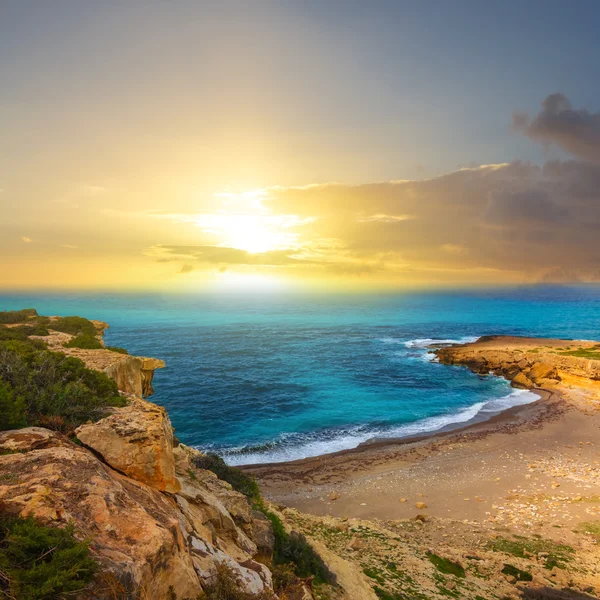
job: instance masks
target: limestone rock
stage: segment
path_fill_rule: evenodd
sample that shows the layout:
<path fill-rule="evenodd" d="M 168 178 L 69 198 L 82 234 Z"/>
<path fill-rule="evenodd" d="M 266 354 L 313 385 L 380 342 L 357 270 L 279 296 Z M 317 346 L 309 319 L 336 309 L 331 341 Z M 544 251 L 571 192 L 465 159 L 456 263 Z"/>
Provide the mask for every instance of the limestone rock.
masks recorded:
<path fill-rule="evenodd" d="M 252 511 L 252 533 L 251 538 L 256 544 L 259 557 L 267 560 L 271 559 L 273 554 L 275 541 L 274 537 L 273 528 L 271 522 L 264 514 L 259 511 Z"/>
<path fill-rule="evenodd" d="M 519 372 L 511 381 L 512 386 L 517 388 L 528 389 L 532 388 L 534 385 L 532 381 L 522 372 Z"/>
<path fill-rule="evenodd" d="M 102 459 L 114 469 L 134 479 L 162 491 L 176 493 L 182 488 L 175 474 L 175 464 L 173 454 L 173 430 L 168 416 L 164 408 L 134 397 L 128 406 L 114 410 L 113 414 L 95 423 L 85 424 L 76 429 L 76 435 L 82 443 L 101 455 Z"/>
<path fill-rule="evenodd" d="M 0 432 L 0 450 L 7 453 L 14 452 L 25 452 L 37 449 L 62 446 L 68 443 L 63 437 L 42 427 L 29 427 L 18 430 Z"/>
<path fill-rule="evenodd" d="M 0 456 L 0 474 L 3 484 L 0 488 L 0 509 L 9 513 L 25 515 L 31 514 L 47 523 L 60 526 L 73 522 L 81 534 L 91 539 L 91 549 L 103 567 L 103 576 L 112 575 L 132 596 L 143 589 L 150 593 L 145 597 L 156 599 L 166 598 L 171 586 L 179 598 L 195 597 L 202 591 L 180 522 L 181 517 L 173 500 L 154 489 L 123 476 L 108 468 L 87 450 L 72 444 L 62 445 L 57 435 L 48 431 L 48 438 L 55 438 L 57 446 Z M 4 437 L 21 437 L 21 432 L 15 431 Z"/>
<path fill-rule="evenodd" d="M 557 370 L 555 365 L 547 362 L 539 362 L 533 365 L 529 373 L 529 377 L 534 383 L 538 383 L 540 380 L 547 379 L 551 379 L 558 380 L 559 378 Z"/>

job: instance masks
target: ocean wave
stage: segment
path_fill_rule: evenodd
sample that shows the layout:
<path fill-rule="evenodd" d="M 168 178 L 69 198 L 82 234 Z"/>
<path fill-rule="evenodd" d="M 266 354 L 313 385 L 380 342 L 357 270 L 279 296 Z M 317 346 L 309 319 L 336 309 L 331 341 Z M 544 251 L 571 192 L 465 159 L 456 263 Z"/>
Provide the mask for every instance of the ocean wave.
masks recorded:
<path fill-rule="evenodd" d="M 459 426 L 474 420 L 485 420 L 496 414 L 513 407 L 528 404 L 537 400 L 538 396 L 533 392 L 517 389 L 502 397 L 476 403 L 452 413 L 434 416 L 401 425 L 386 427 L 371 427 L 364 425 L 355 426 L 343 430 L 282 434 L 278 440 L 257 446 L 246 446 L 226 449 L 219 452 L 226 462 L 231 465 L 274 463 L 302 459 L 354 448 L 368 440 L 377 439 L 397 439 L 433 433 L 454 426 Z"/>
<path fill-rule="evenodd" d="M 421 338 L 405 341 L 403 343 L 406 348 L 414 348 L 425 349 L 431 346 L 442 346 L 456 344 L 462 344 L 471 343 L 477 341 L 480 336 L 464 336 L 457 339 L 445 339 L 425 338 Z"/>

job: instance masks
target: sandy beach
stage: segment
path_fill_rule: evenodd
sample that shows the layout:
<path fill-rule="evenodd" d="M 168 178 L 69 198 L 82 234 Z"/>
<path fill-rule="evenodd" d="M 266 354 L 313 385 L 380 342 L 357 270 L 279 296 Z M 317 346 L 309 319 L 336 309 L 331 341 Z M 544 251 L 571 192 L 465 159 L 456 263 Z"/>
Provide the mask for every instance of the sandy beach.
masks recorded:
<path fill-rule="evenodd" d="M 591 592 L 600 585 L 598 544 L 600 515 L 600 382 L 597 377 L 598 360 L 590 359 L 597 348 L 594 342 L 508 338 L 483 338 L 478 342 L 438 352 L 441 362 L 468 366 L 477 373 L 491 373 L 518 381 L 526 380 L 541 399 L 503 412 L 487 421 L 414 439 L 374 441 L 348 451 L 286 463 L 243 467 L 256 477 L 265 496 L 290 516 L 314 540 L 340 552 L 364 569 L 366 563 L 384 568 L 389 549 L 414 544 L 414 548 L 398 561 L 403 567 L 423 574 L 423 565 L 412 558 L 433 549 L 472 567 L 475 574 L 486 561 L 491 573 L 501 571 L 508 561 L 534 573 L 534 584 Z M 541 548 L 558 548 L 562 544 L 577 555 L 577 566 L 567 563 L 555 568 L 543 563 L 546 552 L 521 553 L 494 547 L 497 539 L 529 544 L 538 539 Z M 348 524 L 355 536 L 346 547 L 335 546 L 333 533 Z M 508 574 L 497 586 L 496 591 L 506 584 L 515 592 L 515 578 Z M 472 589 L 463 597 L 479 597 L 481 585 L 474 581 Z M 363 540 L 361 549 L 352 554 L 352 540 Z M 372 531 L 367 538 L 356 538 L 364 531 Z M 387 540 L 384 544 L 372 540 Z"/>

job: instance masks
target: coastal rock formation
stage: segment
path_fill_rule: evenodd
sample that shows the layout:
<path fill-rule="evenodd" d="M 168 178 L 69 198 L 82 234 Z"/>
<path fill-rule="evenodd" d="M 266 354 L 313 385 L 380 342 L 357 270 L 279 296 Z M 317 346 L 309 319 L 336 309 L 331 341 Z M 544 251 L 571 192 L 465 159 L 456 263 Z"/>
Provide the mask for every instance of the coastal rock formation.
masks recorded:
<path fill-rule="evenodd" d="M 96 349 L 70 348 L 63 346 L 75 336 L 70 334 L 52 330 L 52 321 L 57 318 L 52 316 L 48 329 L 51 335 L 45 336 L 31 336 L 43 341 L 51 349 L 78 358 L 84 362 L 88 368 L 104 372 L 117 383 L 118 389 L 124 393 L 140 397 L 151 397 L 154 392 L 152 385 L 154 371 L 165 367 L 164 361 L 154 358 L 132 356 L 107 349 Z M 104 347 L 103 333 L 109 327 L 106 323 L 99 321 L 91 321 L 96 329 L 96 339 Z"/>
<path fill-rule="evenodd" d="M 192 459 L 200 453 L 175 441 L 171 424 L 165 409 L 142 399 L 142 394 L 150 394 L 153 370 L 164 367 L 162 360 L 127 355 L 104 348 L 94 349 L 66 348 L 62 344 L 73 336 L 50 330 L 50 335 L 41 338 L 50 348 L 82 359 L 88 368 L 101 371 L 113 378 L 127 398 L 127 406 L 111 409 L 110 415 L 94 423 L 90 422 L 78 427 L 74 439 L 39 426 L 0 432 L 0 513 L 25 516 L 31 515 L 45 524 L 59 526 L 73 523 L 78 534 L 90 540 L 90 549 L 101 566 L 89 597 L 99 600 L 126 599 L 163 600 L 167 598 L 196 599 L 215 581 L 221 565 L 226 565 L 242 592 L 266 595 L 276 600 L 270 569 L 255 558 L 270 561 L 273 551 L 273 534 L 270 521 L 254 513 L 247 498 L 211 472 L 196 468 Z M 100 340 L 106 323 L 94 322 Z"/>
<path fill-rule="evenodd" d="M 473 343 L 442 348 L 434 351 L 441 363 L 465 365 L 475 372 L 482 374 L 492 373 L 510 379 L 514 387 L 525 388 L 553 388 L 565 377 L 573 376 L 593 380 L 600 380 L 600 354 L 596 342 L 575 342 L 571 340 L 524 338 L 505 336 L 486 336 Z"/>
<path fill-rule="evenodd" d="M 269 568 L 253 559 L 258 547 L 236 523 L 236 519 L 247 518 L 247 529 L 252 535 L 254 522 L 247 500 L 211 474 L 188 465 L 185 473 L 179 470 L 178 494 L 165 494 L 154 486 L 118 472 L 94 453 L 71 442 L 61 435 L 39 427 L 1 433 L 0 441 L 0 510 L 11 514 L 32 515 L 47 523 L 62 525 L 73 522 L 80 533 L 91 540 L 91 549 L 102 565 L 102 574 L 94 589 L 95 598 L 132 597 L 142 594 L 144 598 L 161 600 L 175 593 L 177 598 L 195 598 L 215 577 L 218 565 L 226 564 L 236 576 L 241 588 L 253 593 L 273 588 Z M 236 518 L 229 512 L 217 494 L 237 505 Z M 179 454 L 193 454 L 193 450 L 180 446 Z M 97 433 L 113 434 L 105 426 L 99 426 Z M 212 491 L 201 482 L 212 480 Z M 140 424 L 144 412 L 134 416 Z M 112 595 L 117 589 L 123 596 Z M 132 444 L 144 444 L 139 439 Z M 153 426 L 151 415 L 148 427 Z"/>
<path fill-rule="evenodd" d="M 97 422 L 83 425 L 76 430 L 77 437 L 84 445 L 98 453 L 106 463 L 116 470 L 136 480 L 162 491 L 176 493 L 182 488 L 175 474 L 175 466 L 173 454 L 173 429 L 166 411 L 162 407 L 134 397 L 126 407 L 114 409 L 113 414 Z"/>
<path fill-rule="evenodd" d="M 104 576 L 99 586 L 107 586 L 107 594 L 98 591 L 97 598 L 110 598 L 108 590 L 111 586 L 125 592 L 136 593 L 144 589 L 150 598 L 166 598 L 171 588 L 180 597 L 195 597 L 201 590 L 199 578 L 195 571 L 187 535 L 194 530 L 182 516 L 174 500 L 154 489 L 117 473 L 85 449 L 77 446 L 51 432 L 46 433 L 46 447 L 38 449 L 39 427 L 37 431 L 21 430 L 4 434 L 3 446 L 19 444 L 20 452 L 0 457 L 0 508 L 8 513 L 34 516 L 45 522 L 62 525 L 73 522 L 81 533 L 92 541 L 91 548 L 103 567 Z M 23 443 L 23 435 L 29 435 L 33 442 L 28 449 Z"/>

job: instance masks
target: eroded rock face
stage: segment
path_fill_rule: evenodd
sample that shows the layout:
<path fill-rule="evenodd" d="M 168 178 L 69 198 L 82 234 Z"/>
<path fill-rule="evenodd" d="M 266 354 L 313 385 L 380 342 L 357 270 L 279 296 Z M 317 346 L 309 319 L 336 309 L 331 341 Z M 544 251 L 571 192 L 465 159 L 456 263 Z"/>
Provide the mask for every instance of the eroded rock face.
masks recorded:
<path fill-rule="evenodd" d="M 516 378 L 521 372 L 532 385 L 528 387 L 553 387 L 561 381 L 563 374 L 593 380 L 600 380 L 600 360 L 571 355 L 564 349 L 594 349 L 596 342 L 534 338 L 523 338 L 512 336 L 486 336 L 473 343 L 458 345 L 434 351 L 441 362 L 448 364 L 460 364 L 465 365 L 475 372 L 485 374 L 492 372 L 514 381 L 516 387 L 523 387 L 525 381 L 522 377 Z"/>
<path fill-rule="evenodd" d="M 14 514 L 31 515 L 49 524 L 60 526 L 73 522 L 82 535 L 91 539 L 91 550 L 102 565 L 102 571 L 94 588 L 94 598 L 109 600 L 116 586 L 128 598 L 144 597 L 148 600 L 165 600 L 173 590 L 178 598 L 195 598 L 202 592 L 202 586 L 213 581 L 219 564 L 224 563 L 234 572 L 241 589 L 254 593 L 273 588 L 269 569 L 255 560 L 257 545 L 237 526 L 234 518 L 216 495 L 204 486 L 196 474 L 185 473 L 179 494 L 165 494 L 155 488 L 113 470 L 91 451 L 73 444 L 63 436 L 39 427 L 0 433 L 0 449 L 16 451 L 0 457 L 0 510 Z M 183 447 L 180 453 L 195 451 Z M 232 492 L 223 481 L 223 490 Z M 250 515 L 250 507 L 246 501 L 246 512 Z M 218 483 L 212 489 L 219 490 Z"/>
<path fill-rule="evenodd" d="M 78 530 L 92 541 L 91 548 L 104 568 L 104 576 L 111 573 L 122 587 L 132 594 L 144 589 L 151 590 L 149 598 L 167 598 L 171 586 L 179 598 L 196 597 L 202 589 L 188 546 L 187 536 L 193 529 L 180 513 L 174 500 L 154 489 L 117 473 L 105 465 L 91 453 L 48 432 L 48 438 L 54 438 L 56 445 L 37 450 L 33 441 L 29 450 L 24 452 L 22 441 L 16 441 L 21 447 L 21 453 L 0 456 L 0 509 L 15 514 L 32 515 L 47 523 L 58 525 L 74 522 Z M 4 434 L 4 444 L 14 437 L 22 439 L 23 430 Z"/>
<path fill-rule="evenodd" d="M 175 474 L 175 466 L 173 454 L 173 430 L 168 415 L 163 408 L 139 398 L 133 398 L 128 406 L 114 410 L 113 414 L 95 423 L 85 424 L 76 429 L 77 438 L 86 446 L 97 452 L 108 465 L 131 478 L 146 484 L 161 491 L 176 493 L 182 488 Z"/>

